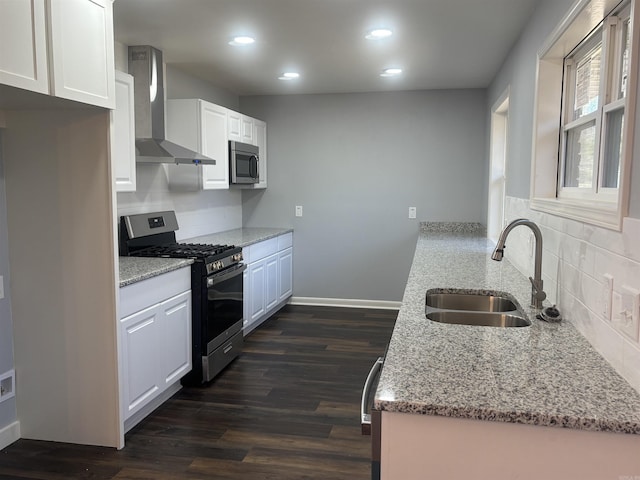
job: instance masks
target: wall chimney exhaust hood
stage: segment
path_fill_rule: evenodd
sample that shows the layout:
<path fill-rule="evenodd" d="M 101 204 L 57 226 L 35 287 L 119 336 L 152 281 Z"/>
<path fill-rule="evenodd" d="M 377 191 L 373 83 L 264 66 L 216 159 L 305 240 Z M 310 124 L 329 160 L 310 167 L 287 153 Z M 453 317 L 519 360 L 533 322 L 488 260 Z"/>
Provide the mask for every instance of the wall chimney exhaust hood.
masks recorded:
<path fill-rule="evenodd" d="M 128 50 L 129 58 L 129 72 L 134 78 L 134 98 L 136 146 L 136 162 L 143 163 L 205 164 L 214 165 L 216 160 L 198 153 L 169 141 L 165 137 L 164 96 L 164 83 L 162 51 L 150 46 L 130 46 Z"/>

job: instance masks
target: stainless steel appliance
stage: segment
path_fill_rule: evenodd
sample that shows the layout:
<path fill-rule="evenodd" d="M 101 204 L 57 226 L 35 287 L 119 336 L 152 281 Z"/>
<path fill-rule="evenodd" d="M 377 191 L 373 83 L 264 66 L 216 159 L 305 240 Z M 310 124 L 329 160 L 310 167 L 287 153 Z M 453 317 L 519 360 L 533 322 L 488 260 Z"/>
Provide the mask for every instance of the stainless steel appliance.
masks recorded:
<path fill-rule="evenodd" d="M 374 363 L 366 379 L 361 398 L 361 426 L 363 435 L 370 435 L 372 447 L 371 454 L 371 476 L 372 480 L 380 480 L 381 440 L 381 412 L 372 408 L 376 389 L 384 361 L 384 357 L 378 357 Z"/>
<path fill-rule="evenodd" d="M 240 353 L 243 345 L 243 275 L 246 265 L 242 263 L 242 248 L 233 246 L 180 243 L 176 241 L 177 220 L 174 211 L 159 212 L 124 216 L 120 220 L 120 255 L 131 256 L 181 258 L 190 258 L 194 260 L 191 270 L 192 312 L 192 338 L 193 370 L 183 378 L 183 384 L 199 385 L 210 381 Z"/>
<path fill-rule="evenodd" d="M 238 184 L 250 184 L 259 182 L 259 150 L 257 146 L 234 141 L 229 141 L 229 156 L 231 183 Z"/>

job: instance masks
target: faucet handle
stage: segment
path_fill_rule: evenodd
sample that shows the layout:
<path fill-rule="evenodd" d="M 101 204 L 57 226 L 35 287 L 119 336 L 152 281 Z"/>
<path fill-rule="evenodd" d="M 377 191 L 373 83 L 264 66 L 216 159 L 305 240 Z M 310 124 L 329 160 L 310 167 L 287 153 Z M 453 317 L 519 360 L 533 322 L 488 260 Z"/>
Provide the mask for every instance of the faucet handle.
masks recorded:
<path fill-rule="evenodd" d="M 545 300 L 547 295 L 546 294 L 543 290 L 543 281 L 541 280 L 540 279 L 539 284 L 531 277 L 529 277 L 530 282 L 532 285 L 533 289 L 535 292 L 535 298 L 541 301 Z"/>

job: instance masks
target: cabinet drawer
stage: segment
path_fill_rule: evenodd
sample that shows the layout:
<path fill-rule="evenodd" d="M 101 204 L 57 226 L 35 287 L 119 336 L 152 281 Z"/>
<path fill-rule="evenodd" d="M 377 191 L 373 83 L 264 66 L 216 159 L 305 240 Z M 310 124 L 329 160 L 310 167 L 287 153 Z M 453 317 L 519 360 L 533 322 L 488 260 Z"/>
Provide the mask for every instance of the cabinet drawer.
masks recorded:
<path fill-rule="evenodd" d="M 251 245 L 248 249 L 248 254 L 243 253 L 246 263 L 252 263 L 260 260 L 277 252 L 278 250 L 278 237 L 270 239 Z"/>
<path fill-rule="evenodd" d="M 166 273 L 120 288 L 119 294 L 120 296 L 120 318 L 123 318 L 143 309 L 161 302 L 178 294 L 191 289 L 191 266 L 182 268 Z"/>
<path fill-rule="evenodd" d="M 281 251 L 292 246 L 292 239 L 293 233 L 289 232 L 278 237 L 278 251 Z"/>

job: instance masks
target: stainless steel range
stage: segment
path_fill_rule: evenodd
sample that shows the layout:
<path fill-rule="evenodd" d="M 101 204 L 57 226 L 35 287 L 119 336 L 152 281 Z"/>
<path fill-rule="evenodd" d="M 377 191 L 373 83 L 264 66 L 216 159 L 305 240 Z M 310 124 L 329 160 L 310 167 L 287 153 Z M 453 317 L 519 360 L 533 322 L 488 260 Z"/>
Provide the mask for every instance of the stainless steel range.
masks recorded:
<path fill-rule="evenodd" d="M 242 249 L 236 246 L 177 243 L 175 232 L 179 229 L 174 211 L 166 211 L 143 214 L 122 216 L 120 220 L 120 256 L 131 256 L 182 258 L 189 258 L 194 260 L 191 271 L 192 309 L 192 336 L 193 370 L 182 379 L 183 384 L 198 385 L 209 381 L 239 355 L 243 345 L 243 271 L 247 268 L 242 262 Z"/>

